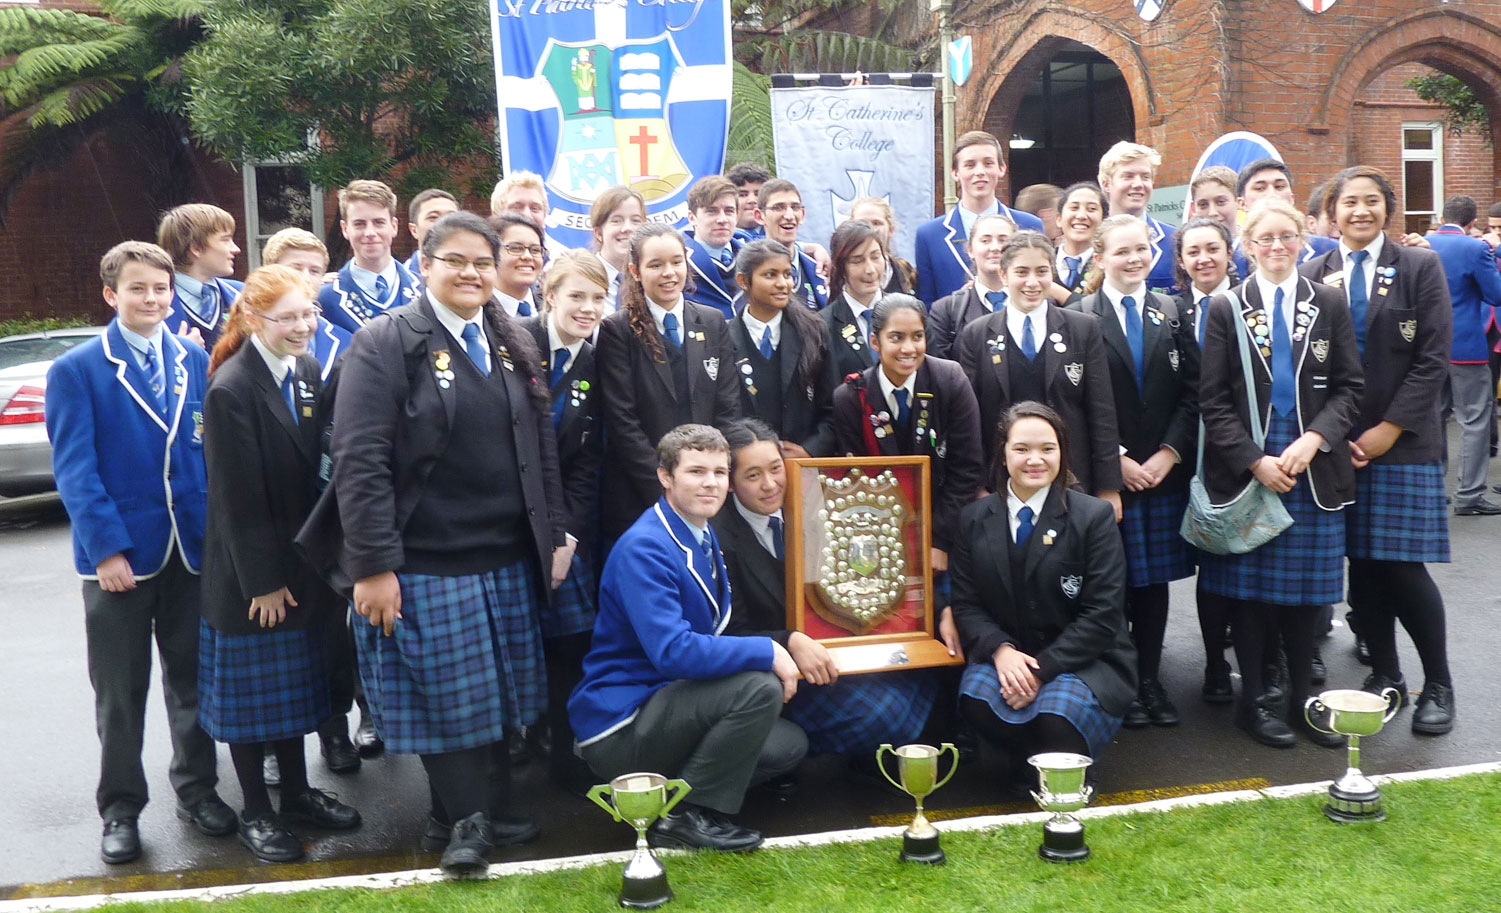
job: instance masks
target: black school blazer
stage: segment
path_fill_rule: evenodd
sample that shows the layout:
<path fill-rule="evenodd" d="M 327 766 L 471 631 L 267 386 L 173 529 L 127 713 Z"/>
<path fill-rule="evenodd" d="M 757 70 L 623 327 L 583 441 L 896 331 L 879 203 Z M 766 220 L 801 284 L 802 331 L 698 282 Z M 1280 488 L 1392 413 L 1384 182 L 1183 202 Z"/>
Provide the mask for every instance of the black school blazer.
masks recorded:
<path fill-rule="evenodd" d="M 1443 455 L 1442 399 L 1448 379 L 1453 316 L 1449 287 L 1438 255 L 1431 250 L 1400 246 L 1389 237 L 1383 242 L 1375 279 L 1368 293 L 1366 344 L 1361 360 L 1366 382 L 1358 416 L 1348 435 L 1352 440 L 1381 421 L 1391 421 L 1404 429 L 1397 441 L 1378 461 L 1397 465 L 1438 461 Z M 1349 298 L 1340 248 L 1336 248 L 1301 265 L 1298 271 L 1309 280 L 1333 286 Z M 1386 270 L 1394 271 L 1394 276 L 1381 275 Z"/>
<path fill-rule="evenodd" d="M 803 350 L 803 342 L 792 322 L 784 313 L 778 351 L 780 356 L 781 415 L 768 415 L 758 408 L 757 397 L 742 370 L 759 348 L 752 340 L 742 317 L 739 313 L 727 324 L 734 353 L 733 372 L 740 387 L 742 415 L 759 417 L 774 429 L 782 439 L 798 443 L 814 457 L 829 456 L 835 451 L 832 421 L 832 395 L 837 383 L 830 351 L 827 346 L 812 383 L 803 382 L 797 367 Z"/>
<path fill-rule="evenodd" d="M 287 587 L 299 605 L 287 607 L 287 619 L 273 630 L 303 628 L 341 602 L 296 551 L 292 542 L 319 498 L 318 475 L 321 456 L 321 384 L 319 363 L 309 355 L 298 359 L 293 380 L 298 419 L 294 419 L 271 372 L 256 346 L 249 339 L 213 373 L 204 401 L 204 443 L 208 485 L 208 505 L 202 573 L 201 615 L 215 630 L 235 636 L 267 631 L 246 616 L 252 598 Z"/>
<path fill-rule="evenodd" d="M 720 512 L 711 522 L 717 536 L 733 593 L 733 611 L 726 633 L 743 636 L 767 636 L 786 647 L 792 633 L 786 626 L 785 561 L 779 560 L 760 543 L 751 527 L 736 509 L 732 493 Z"/>
<path fill-rule="evenodd" d="M 1337 290 L 1299 278 L 1296 305 L 1312 318 L 1302 339 L 1293 342 L 1293 358 L 1296 369 L 1296 411 L 1300 431 L 1314 430 L 1325 438 L 1325 448 L 1316 454 L 1305 474 L 1317 505 L 1326 510 L 1338 510 L 1355 499 L 1355 478 L 1348 447 L 1348 435 L 1358 413 L 1364 382 L 1345 296 Z M 1252 480 L 1251 466 L 1266 453 L 1251 438 L 1247 395 L 1235 322 L 1250 322 L 1265 313 L 1255 276 L 1235 289 L 1238 305 L 1222 294 L 1214 297 L 1209 306 L 1202 361 L 1199 400 L 1205 427 L 1205 469 L 1203 480 L 1211 499 L 1218 504 L 1229 501 Z M 1258 346 L 1251 346 L 1257 405 L 1265 428 L 1270 416 L 1271 374 L 1269 359 Z"/>
<path fill-rule="evenodd" d="M 595 538 L 594 527 L 599 495 L 599 476 L 603 454 L 603 424 L 600 414 L 601 392 L 599 388 L 594 345 L 585 339 L 567 372 L 550 394 L 553 404 L 561 397 L 564 401 L 561 422 L 555 437 L 568 530 L 579 542 L 579 548 L 586 551 Z M 552 354 L 545 313 L 521 321 L 537 344 L 544 378 L 550 378 Z"/>
<path fill-rule="evenodd" d="M 1024 549 L 1022 580 L 1012 578 L 1010 518 L 1004 494 L 992 494 L 968 506 L 960 517 L 954 550 L 950 554 L 951 597 L 955 619 L 969 662 L 991 664 L 995 651 L 1008 642 L 1038 660 L 1037 676 L 1045 683 L 1068 671 L 1087 683 L 1106 712 L 1122 716 L 1137 691 L 1137 658 L 1125 622 L 1126 557 L 1112 506 L 1102 500 L 1054 483 Z"/>

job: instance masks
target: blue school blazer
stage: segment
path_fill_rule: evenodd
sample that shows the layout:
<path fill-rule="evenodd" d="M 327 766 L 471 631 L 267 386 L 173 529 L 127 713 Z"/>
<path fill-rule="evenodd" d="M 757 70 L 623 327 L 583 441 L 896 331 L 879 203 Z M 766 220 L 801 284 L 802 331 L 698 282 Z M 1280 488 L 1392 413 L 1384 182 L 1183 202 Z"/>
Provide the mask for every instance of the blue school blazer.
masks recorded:
<path fill-rule="evenodd" d="M 926 222 L 917 229 L 915 241 L 915 264 L 918 276 L 916 295 L 928 308 L 939 299 L 956 291 L 973 277 L 972 267 L 967 251 L 967 238 L 958 206 L 949 213 Z M 999 204 L 999 212 L 1012 220 L 1020 230 L 1044 230 L 1037 216 Z"/>
<path fill-rule="evenodd" d="M 171 305 L 163 325 L 169 333 L 178 333 L 180 323 L 186 321 L 189 331 L 195 327 L 199 330 L 204 341 L 204 348 L 211 352 L 219 337 L 232 305 L 243 289 L 243 283 L 232 279 L 215 278 L 211 281 L 219 288 L 219 305 L 216 314 L 201 318 L 183 302 L 175 288 Z"/>
<path fill-rule="evenodd" d="M 323 286 L 319 293 L 317 302 L 328 322 L 351 334 L 375 317 L 386 311 L 411 302 L 417 296 L 421 285 L 419 280 L 400 263 L 396 263 L 398 282 L 398 288 L 389 303 L 375 301 L 359 288 L 352 277 L 350 260 L 338 273 L 333 281 Z"/>
<path fill-rule="evenodd" d="M 198 572 L 205 524 L 207 487 L 203 451 L 203 397 L 207 386 L 208 354 L 195 344 L 165 332 L 162 343 L 167 385 L 167 410 L 159 412 L 148 380 L 114 320 L 100 337 L 79 345 L 56 360 L 48 373 L 45 414 L 57 487 L 71 520 L 76 572 L 86 579 L 97 579 L 97 564 L 122 552 L 139 580 L 158 574 L 178 547 L 189 571 Z"/>

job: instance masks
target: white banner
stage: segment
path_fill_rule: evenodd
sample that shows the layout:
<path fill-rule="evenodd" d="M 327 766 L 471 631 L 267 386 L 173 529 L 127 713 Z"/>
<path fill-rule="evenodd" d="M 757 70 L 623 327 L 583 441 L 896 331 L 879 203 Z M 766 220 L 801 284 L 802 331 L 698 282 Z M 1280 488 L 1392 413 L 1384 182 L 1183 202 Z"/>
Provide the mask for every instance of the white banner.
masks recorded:
<path fill-rule="evenodd" d="M 934 89 L 897 86 L 773 88 L 771 96 L 777 175 L 798 185 L 807 214 L 800 235 L 807 240 L 825 244 L 835 227 L 847 218 L 851 202 L 862 195 L 886 198 L 899 221 L 892 245 L 898 257 L 913 259 L 915 230 L 934 213 Z"/>

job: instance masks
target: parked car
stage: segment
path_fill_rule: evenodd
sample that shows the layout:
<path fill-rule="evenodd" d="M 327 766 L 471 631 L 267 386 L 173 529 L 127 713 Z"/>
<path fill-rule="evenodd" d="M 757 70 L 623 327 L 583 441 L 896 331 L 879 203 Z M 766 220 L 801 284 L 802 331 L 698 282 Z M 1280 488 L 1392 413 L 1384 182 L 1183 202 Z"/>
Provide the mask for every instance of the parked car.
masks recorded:
<path fill-rule="evenodd" d="M 46 376 L 53 360 L 75 346 L 99 335 L 104 327 L 78 327 L 17 335 L 0 339 L 0 496 L 10 497 L 50 490 L 54 485 L 52 470 L 52 451 L 44 423 Z"/>

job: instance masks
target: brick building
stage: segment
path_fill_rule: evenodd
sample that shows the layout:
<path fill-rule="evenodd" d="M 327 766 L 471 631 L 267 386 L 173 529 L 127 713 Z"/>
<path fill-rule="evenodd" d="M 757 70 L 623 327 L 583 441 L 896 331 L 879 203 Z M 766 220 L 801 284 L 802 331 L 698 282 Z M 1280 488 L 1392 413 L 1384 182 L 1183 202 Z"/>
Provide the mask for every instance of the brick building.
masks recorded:
<path fill-rule="evenodd" d="M 999 136 L 1012 138 L 1012 188 L 1043 179 L 1059 184 L 1095 176 L 1089 161 L 1117 139 L 1128 138 L 1154 146 L 1164 155 L 1158 186 L 1184 185 L 1206 144 L 1233 129 L 1257 132 L 1275 144 L 1293 170 L 1300 195 L 1344 165 L 1362 162 L 1379 166 L 1396 181 L 1403 220 L 1410 229 L 1422 230 L 1446 196 L 1463 192 L 1487 205 L 1497 198 L 1501 146 L 1501 1 L 1480 0 L 1307 0 L 1326 10 L 1315 15 L 1295 0 L 1143 0 L 1069 0 L 1041 3 L 1024 0 L 984 0 L 955 7 L 956 32 L 973 36 L 974 74 L 957 95 L 956 123 L 963 129 L 978 124 Z M 1470 135 L 1455 138 L 1441 127 L 1443 108 L 1423 102 L 1405 84 L 1409 77 L 1434 71 L 1452 74 L 1468 84 L 1492 113 L 1490 141 Z M 1155 21 L 1143 21 L 1135 6 L 1161 7 Z"/>

